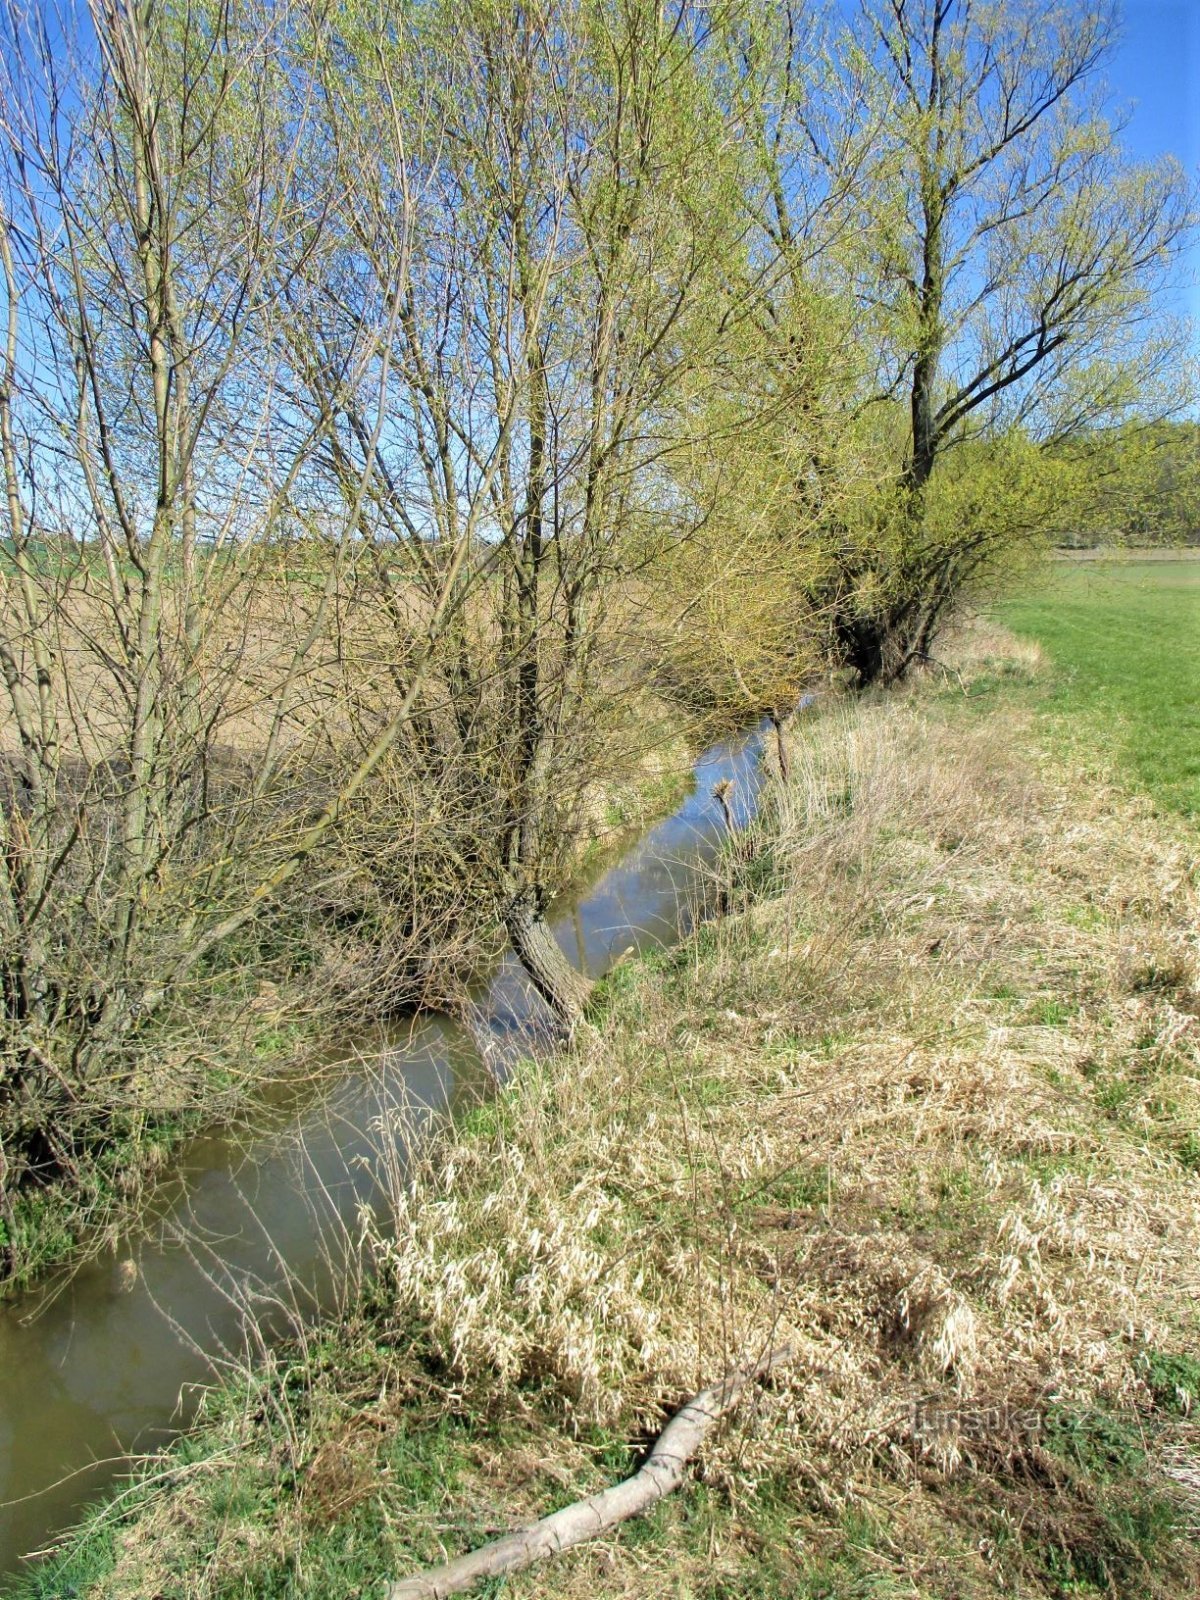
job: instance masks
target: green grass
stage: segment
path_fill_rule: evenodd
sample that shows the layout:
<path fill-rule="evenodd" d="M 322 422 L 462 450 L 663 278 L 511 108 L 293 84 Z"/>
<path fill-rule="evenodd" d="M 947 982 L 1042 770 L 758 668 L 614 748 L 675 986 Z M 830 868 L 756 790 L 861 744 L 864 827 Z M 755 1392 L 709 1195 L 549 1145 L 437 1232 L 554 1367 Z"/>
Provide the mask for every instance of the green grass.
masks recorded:
<path fill-rule="evenodd" d="M 1149 793 L 1161 809 L 1200 817 L 1200 562 L 1139 563 L 1132 561 L 1073 566 L 1065 562 L 1043 573 L 1035 588 L 999 607 L 998 618 L 1017 633 L 1038 640 L 1056 669 L 1039 690 L 1039 708 L 1057 720 L 1064 742 L 1084 741 L 1130 782 Z"/>
<path fill-rule="evenodd" d="M 1077 1412 L 1051 1406 L 1044 1420 L 1042 1443 L 1049 1454 L 1063 1464 L 1068 1481 L 1060 1486 L 1060 1496 L 1069 1486 L 1077 1505 L 1075 1518 L 1064 1518 L 1058 1530 L 1043 1542 L 1038 1553 L 1046 1579 L 1064 1595 L 1106 1595 L 1148 1592 L 1150 1575 L 1181 1530 L 1181 1507 L 1165 1494 L 1148 1469 L 1147 1438 L 1130 1418 L 1101 1410 Z"/>
<path fill-rule="evenodd" d="M 1151 1348 L 1145 1352 L 1139 1364 L 1158 1405 L 1177 1415 L 1189 1416 L 1200 1407 L 1200 1360 L 1188 1355 L 1167 1353 Z"/>

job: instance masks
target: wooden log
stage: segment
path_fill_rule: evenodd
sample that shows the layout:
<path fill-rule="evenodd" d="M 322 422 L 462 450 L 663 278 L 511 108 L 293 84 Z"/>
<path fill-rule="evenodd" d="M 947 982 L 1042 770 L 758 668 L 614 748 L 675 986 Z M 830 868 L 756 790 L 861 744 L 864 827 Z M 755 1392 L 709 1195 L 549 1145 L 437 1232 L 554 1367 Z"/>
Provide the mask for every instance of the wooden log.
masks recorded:
<path fill-rule="evenodd" d="M 746 1387 L 792 1357 L 794 1348 L 783 1345 L 753 1364 L 730 1372 L 721 1381 L 688 1401 L 664 1428 L 639 1471 L 626 1480 L 579 1501 L 460 1558 L 393 1583 L 387 1593 L 387 1600 L 445 1600 L 486 1578 L 514 1573 L 609 1531 L 621 1523 L 646 1512 L 681 1485 L 686 1468 L 714 1424 L 732 1408 Z"/>

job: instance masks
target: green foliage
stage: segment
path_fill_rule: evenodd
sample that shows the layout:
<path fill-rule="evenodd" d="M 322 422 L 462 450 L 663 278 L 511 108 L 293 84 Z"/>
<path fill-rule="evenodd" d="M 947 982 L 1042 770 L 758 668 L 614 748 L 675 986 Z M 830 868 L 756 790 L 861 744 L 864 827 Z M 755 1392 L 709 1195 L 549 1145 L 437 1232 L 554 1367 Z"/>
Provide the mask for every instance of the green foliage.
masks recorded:
<path fill-rule="evenodd" d="M 1200 1403 L 1200 1359 L 1184 1353 L 1166 1353 L 1150 1347 L 1139 1359 L 1139 1366 L 1149 1387 L 1160 1405 L 1169 1412 L 1179 1416 L 1189 1416 Z"/>
<path fill-rule="evenodd" d="M 1061 1027 L 1068 1023 L 1076 1011 L 1076 1007 L 1069 1002 L 1053 997 L 1044 997 L 1036 1002 L 1030 1011 L 1030 1020 L 1042 1026 L 1051 1027 Z"/>
<path fill-rule="evenodd" d="M 1048 1411 L 1043 1424 L 1043 1438 L 1046 1448 L 1086 1474 L 1102 1481 L 1109 1481 L 1140 1473 L 1146 1464 L 1145 1442 L 1131 1421 L 1100 1409 L 1083 1412 L 1054 1407 Z"/>
<path fill-rule="evenodd" d="M 800 438 L 813 423 L 867 448 L 866 495 L 847 494 L 844 474 L 814 445 L 792 486 L 795 525 L 807 543 L 825 546 L 828 568 L 811 576 L 806 613 L 825 619 L 829 647 L 865 682 L 894 680 L 929 654 L 944 619 L 961 598 L 1005 580 L 1086 501 L 1087 479 L 1073 453 L 1046 447 L 1179 401 L 1162 383 L 1169 337 L 1141 325 L 1161 288 L 1164 270 L 1195 220 L 1194 195 L 1177 167 L 1133 165 L 1091 102 L 1087 89 L 1115 38 L 1112 12 L 1100 3 L 1068 8 L 1049 0 L 1005 0 L 988 7 L 900 7 L 867 0 L 832 25 L 827 70 L 803 99 L 786 76 L 762 128 L 760 159 L 769 181 L 764 232 L 781 257 L 788 309 L 796 301 L 797 255 L 789 182 L 814 147 L 834 181 L 846 174 L 845 204 L 804 212 L 809 229 L 837 231 L 821 283 L 831 304 L 852 308 L 834 335 L 859 353 L 839 364 L 840 393 L 823 362 L 795 414 Z M 779 322 L 784 352 L 795 352 L 787 314 Z"/>
<path fill-rule="evenodd" d="M 1170 1553 L 1180 1531 L 1181 1507 L 1151 1480 L 1146 1440 L 1131 1418 L 1100 1409 L 1084 1412 L 1054 1407 L 1044 1419 L 1042 1439 L 1047 1452 L 1064 1463 L 1070 1477 L 1058 1493 L 1064 1501 L 1058 1527 L 1045 1533 L 1032 1552 L 1059 1595 L 1125 1593 L 1170 1559 Z"/>
<path fill-rule="evenodd" d="M 744 1198 L 754 1204 L 772 1203 L 788 1208 L 806 1208 L 829 1205 L 837 1191 L 832 1170 L 825 1162 L 814 1166 L 796 1165 L 776 1174 L 767 1185 L 757 1187 Z"/>
<path fill-rule="evenodd" d="M 25 1574 L 6 1581 L 0 1577 L 0 1594 L 7 1600 L 80 1600 L 94 1591 L 94 1587 L 107 1577 L 113 1566 L 115 1529 L 98 1528 L 70 1544 L 66 1550 L 52 1555 Z"/>
<path fill-rule="evenodd" d="M 76 1182 L 24 1186 L 10 1197 L 8 1219 L 0 1219 L 0 1261 L 8 1251 L 9 1270 L 0 1279 L 0 1301 L 15 1300 L 47 1273 L 80 1254 L 106 1246 L 105 1226 L 127 1217 L 145 1195 L 174 1151 L 209 1119 L 213 1109 L 227 1102 L 228 1086 L 215 1085 L 207 1109 L 198 1107 L 153 1115 L 131 1105 L 110 1110 L 101 1139 L 90 1151 Z"/>
<path fill-rule="evenodd" d="M 1200 423 L 1153 421 L 1117 429 L 1097 430 L 1072 444 L 1064 454 L 1075 454 L 1089 486 L 1082 516 L 1074 528 L 1064 529 L 1064 545 L 1124 545 L 1140 547 L 1194 544 L 1200 539 Z"/>

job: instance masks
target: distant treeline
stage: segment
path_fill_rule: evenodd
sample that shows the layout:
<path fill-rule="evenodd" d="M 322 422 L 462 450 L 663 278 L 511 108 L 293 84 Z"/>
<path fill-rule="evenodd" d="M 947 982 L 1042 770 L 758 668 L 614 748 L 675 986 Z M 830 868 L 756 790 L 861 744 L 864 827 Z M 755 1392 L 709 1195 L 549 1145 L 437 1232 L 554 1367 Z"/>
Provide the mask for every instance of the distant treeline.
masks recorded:
<path fill-rule="evenodd" d="M 1094 477 L 1094 499 L 1086 522 L 1058 541 L 1066 547 L 1117 544 L 1141 547 L 1200 545 L 1200 422 L 1158 420 L 1120 431 L 1099 434 L 1088 453 Z"/>

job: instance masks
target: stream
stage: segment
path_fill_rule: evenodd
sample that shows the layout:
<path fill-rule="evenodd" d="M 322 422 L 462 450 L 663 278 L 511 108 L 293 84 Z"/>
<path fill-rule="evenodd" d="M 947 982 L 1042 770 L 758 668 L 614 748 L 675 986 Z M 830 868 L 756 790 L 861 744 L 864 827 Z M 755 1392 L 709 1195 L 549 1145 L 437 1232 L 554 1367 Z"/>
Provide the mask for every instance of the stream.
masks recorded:
<path fill-rule="evenodd" d="M 479 977 L 473 1025 L 422 1013 L 358 1042 L 355 1050 L 257 1110 L 250 1130 L 202 1135 L 185 1144 L 138 1227 L 117 1248 L 0 1311 L 0 1585 L 129 1467 L 132 1459 L 160 1447 L 189 1422 L 202 1387 L 262 1346 L 247 1343 L 247 1313 L 269 1341 L 317 1315 L 336 1316 L 341 1295 L 352 1293 L 359 1209 L 380 1195 L 387 1142 L 377 1137 L 381 1121 L 401 1106 L 416 1129 L 465 1094 L 479 1094 L 548 1030 L 549 1017 L 511 954 Z M 712 787 L 731 778 L 734 825 L 742 826 L 754 811 L 761 782 L 756 732 L 715 745 L 695 763 L 695 790 L 673 815 L 650 828 L 617 862 L 574 889 L 555 910 L 554 934 L 574 962 L 599 977 L 625 950 L 667 945 L 685 932 L 703 870 L 719 850 L 725 826 Z"/>

